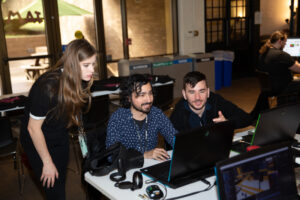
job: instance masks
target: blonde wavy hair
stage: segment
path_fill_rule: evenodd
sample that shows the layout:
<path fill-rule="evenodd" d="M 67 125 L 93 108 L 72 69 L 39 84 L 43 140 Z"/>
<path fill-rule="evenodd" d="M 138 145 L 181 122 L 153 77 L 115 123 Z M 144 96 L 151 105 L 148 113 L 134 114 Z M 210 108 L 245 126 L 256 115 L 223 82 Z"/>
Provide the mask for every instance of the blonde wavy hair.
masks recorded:
<path fill-rule="evenodd" d="M 260 49 L 259 52 L 260 54 L 264 54 L 271 48 L 272 44 L 276 43 L 279 40 L 283 41 L 287 38 L 287 34 L 281 31 L 274 31 L 276 32 L 272 33 L 270 37 L 266 42 Z"/>

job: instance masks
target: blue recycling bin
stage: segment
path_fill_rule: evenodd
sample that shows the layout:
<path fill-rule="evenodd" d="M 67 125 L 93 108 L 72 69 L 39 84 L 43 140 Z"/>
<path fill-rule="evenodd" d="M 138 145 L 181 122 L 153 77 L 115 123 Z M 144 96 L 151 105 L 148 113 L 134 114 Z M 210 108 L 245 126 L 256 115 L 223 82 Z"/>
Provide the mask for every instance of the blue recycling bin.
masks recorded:
<path fill-rule="evenodd" d="M 221 88 L 223 84 L 223 69 L 224 71 L 223 62 L 223 52 L 225 51 L 219 50 L 215 51 L 212 52 L 212 53 L 214 57 L 215 65 L 215 90 L 217 90 L 221 89 Z"/>
<path fill-rule="evenodd" d="M 66 50 L 67 46 L 68 45 L 62 45 L 62 52 L 64 52 Z"/>
<path fill-rule="evenodd" d="M 227 86 L 231 86 L 232 78 L 232 65 L 234 58 L 234 52 L 230 51 L 217 50 L 212 52 L 215 58 L 215 90 L 217 90 L 221 89 L 222 86 L 229 87 Z"/>
<path fill-rule="evenodd" d="M 231 86 L 232 78 L 232 65 L 234 58 L 234 52 L 230 51 L 224 51 L 223 54 L 223 83 L 222 85 L 226 87 Z"/>

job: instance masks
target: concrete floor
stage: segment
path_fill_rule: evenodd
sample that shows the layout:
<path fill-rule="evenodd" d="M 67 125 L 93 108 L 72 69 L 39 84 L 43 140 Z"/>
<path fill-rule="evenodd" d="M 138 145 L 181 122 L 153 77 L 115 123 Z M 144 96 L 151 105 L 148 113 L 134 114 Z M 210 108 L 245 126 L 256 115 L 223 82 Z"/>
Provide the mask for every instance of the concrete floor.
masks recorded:
<path fill-rule="evenodd" d="M 0 159 L 0 176 L 2 180 L 0 182 L 0 200 L 20 199 L 29 200 L 36 200 L 43 199 L 41 193 L 30 175 L 28 170 L 25 167 L 25 175 L 24 190 L 23 195 L 19 195 L 17 175 L 17 171 L 13 169 L 13 164 L 12 159 Z M 220 94 L 225 98 L 231 101 L 236 104 L 247 112 L 250 112 L 252 108 L 253 108 L 259 93 L 259 86 L 256 78 L 251 78 L 245 78 L 233 81 L 231 87 L 222 88 L 222 89 L 216 92 Z M 70 158 L 69 169 L 67 175 L 67 180 L 66 189 L 67 199 L 71 199 L 82 200 L 86 199 L 85 191 L 81 183 L 81 178 L 80 174 L 76 173 L 71 169 L 77 170 L 76 165 L 73 149 L 72 151 L 72 144 L 70 147 Z M 78 151 L 76 155 L 81 155 Z"/>

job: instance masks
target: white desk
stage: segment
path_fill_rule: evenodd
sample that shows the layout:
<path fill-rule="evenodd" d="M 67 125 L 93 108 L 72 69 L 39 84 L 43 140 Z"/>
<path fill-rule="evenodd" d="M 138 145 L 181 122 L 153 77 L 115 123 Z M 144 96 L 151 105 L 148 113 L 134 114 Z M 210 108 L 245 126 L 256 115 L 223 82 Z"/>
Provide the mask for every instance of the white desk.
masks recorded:
<path fill-rule="evenodd" d="M 111 94 L 119 94 L 120 92 L 120 90 L 118 89 L 114 91 L 98 91 L 92 92 L 92 97 L 94 97 L 106 95 Z M 21 95 L 28 96 L 28 92 L 24 92 L 22 93 L 18 93 L 3 95 L 0 96 L 0 100 L 3 99 L 12 97 Z M 1 110 L 0 111 L 2 114 L 2 116 L 4 112 L 17 110 L 24 109 L 24 106 L 17 106 L 12 108 Z"/>
<path fill-rule="evenodd" d="M 141 200 L 141 198 L 137 196 L 140 194 L 146 194 L 146 187 L 149 185 L 143 184 L 142 188 L 138 190 L 133 191 L 129 190 L 122 190 L 114 186 L 115 182 L 113 182 L 109 179 L 109 175 L 105 176 L 101 176 L 99 177 L 93 176 L 88 172 L 84 175 L 86 181 L 99 191 L 110 199 L 115 200 Z M 170 198 L 194 192 L 205 189 L 208 186 L 200 181 L 194 183 L 186 185 L 177 189 L 167 188 L 167 197 L 165 198 Z M 215 185 L 213 188 L 208 191 L 200 193 L 187 197 L 180 199 L 189 200 L 193 200 L 197 199 L 206 200 L 212 200 L 217 199 L 217 190 Z M 145 159 L 143 168 L 149 166 L 159 163 L 160 162 L 152 159 Z M 139 169 L 135 169 L 133 170 L 129 170 L 126 174 L 127 176 L 126 181 L 132 181 L 132 177 L 134 172 Z M 248 130 L 236 134 L 235 137 L 239 137 L 247 134 Z M 216 181 L 214 176 L 213 176 L 206 179 L 212 184 Z M 230 157 L 237 155 L 238 153 L 231 151 Z M 147 181 L 149 178 L 143 175 L 143 180 L 144 184 L 146 179 Z M 165 192 L 161 186 L 160 187 L 165 194 Z M 170 156 L 172 152 L 168 152 Z"/>
<path fill-rule="evenodd" d="M 141 200 L 141 198 L 137 196 L 140 194 L 146 194 L 146 187 L 151 184 L 146 185 L 144 181 L 150 179 L 143 175 L 143 183 L 144 183 L 142 188 L 138 190 L 132 191 L 130 189 L 124 190 L 118 188 L 114 186 L 115 183 L 110 180 L 108 175 L 99 177 L 93 176 L 88 172 L 85 175 L 85 180 L 94 187 L 107 197 L 112 200 Z M 200 181 L 179 188 L 177 189 L 167 188 L 167 198 L 173 197 L 205 189 L 208 186 Z M 191 196 L 185 198 L 183 199 L 190 200 L 200 199 L 203 200 L 210 200 L 217 199 L 216 187 L 213 187 L 211 190 Z M 145 159 L 144 166 L 145 167 L 156 164 L 159 162 L 151 159 Z M 126 174 L 127 176 L 126 181 L 132 181 L 133 172 L 139 169 L 134 170 L 129 170 Z M 216 177 L 211 177 L 207 179 L 212 185 L 214 182 Z M 160 187 L 165 194 L 164 189 L 160 186 Z"/>
<path fill-rule="evenodd" d="M 3 95 L 0 96 L 0 100 L 3 99 L 12 97 L 17 96 L 23 95 L 26 96 L 28 95 L 28 92 L 21 92 L 23 93 L 18 93 Z M 15 106 L 17 107 L 6 109 L 0 110 L 0 116 L 5 116 L 5 112 L 11 111 L 24 109 L 24 106 Z"/>
<path fill-rule="evenodd" d="M 119 88 L 117 89 L 112 91 L 108 90 L 98 91 L 94 91 L 92 94 L 93 97 L 106 95 L 113 94 L 118 94 L 122 91 Z M 156 83 L 151 86 L 155 87 L 167 85 L 173 84 L 175 82 L 173 81 L 168 81 L 170 82 L 162 83 Z"/>

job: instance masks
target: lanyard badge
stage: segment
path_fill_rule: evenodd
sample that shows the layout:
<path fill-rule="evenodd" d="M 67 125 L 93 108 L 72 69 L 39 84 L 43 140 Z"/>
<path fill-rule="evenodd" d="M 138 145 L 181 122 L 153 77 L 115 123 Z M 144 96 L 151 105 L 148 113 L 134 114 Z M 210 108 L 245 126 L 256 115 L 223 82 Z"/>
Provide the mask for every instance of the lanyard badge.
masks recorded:
<path fill-rule="evenodd" d="M 79 127 L 78 130 L 79 133 L 78 138 L 80 146 L 80 147 L 82 154 L 83 158 L 87 157 L 88 153 L 87 142 L 86 135 L 83 129 L 83 127 Z"/>

